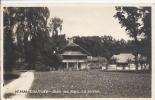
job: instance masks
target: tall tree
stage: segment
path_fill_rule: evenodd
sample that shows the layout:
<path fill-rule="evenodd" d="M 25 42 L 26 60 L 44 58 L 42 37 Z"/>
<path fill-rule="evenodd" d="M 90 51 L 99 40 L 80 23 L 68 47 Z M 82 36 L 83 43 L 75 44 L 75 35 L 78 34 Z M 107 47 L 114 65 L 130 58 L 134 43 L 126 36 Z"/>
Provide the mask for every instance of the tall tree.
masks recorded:
<path fill-rule="evenodd" d="M 143 48 L 141 51 L 144 56 L 147 56 L 147 62 L 149 63 L 150 69 L 151 71 L 151 28 L 152 30 L 151 21 L 151 7 L 143 7 L 142 9 L 141 7 L 141 11 L 143 16 L 142 20 L 143 22 L 142 32 L 143 32 L 145 37 L 142 41 L 141 45 Z"/>
<path fill-rule="evenodd" d="M 11 7 L 9 8 L 4 7 L 4 11 L 3 15 L 4 21 L 3 19 L 4 31 L 4 70 L 7 71 L 5 72 L 12 71 L 14 64 L 15 66 L 16 58 L 15 53 L 16 53 L 15 49 L 15 45 L 14 40 L 15 40 L 13 32 L 14 27 L 16 23 L 15 17 L 16 9 Z"/>
<path fill-rule="evenodd" d="M 63 36 L 60 35 L 59 37 L 59 33 L 60 33 L 62 29 L 62 25 L 63 21 L 62 19 L 58 17 L 54 17 L 53 19 L 52 17 L 49 23 L 49 30 L 52 34 L 51 40 L 53 45 L 53 52 L 57 52 L 60 48 L 60 46 L 62 43 L 60 41 L 60 37 L 62 39 Z"/>
<path fill-rule="evenodd" d="M 118 19 L 120 24 L 121 24 L 122 27 L 125 27 L 125 31 L 126 30 L 128 35 L 134 39 L 134 47 L 135 63 L 137 71 L 138 69 L 138 52 L 139 54 L 138 50 L 139 52 L 138 48 L 139 50 L 138 44 L 139 46 L 139 38 L 137 37 L 141 36 L 142 32 L 141 30 L 142 22 L 141 24 L 142 17 L 142 13 L 141 13 L 139 8 L 135 7 L 116 7 L 116 11 L 117 11 L 115 15 L 113 16 Z"/>
<path fill-rule="evenodd" d="M 49 39 L 49 35 L 47 27 L 47 20 L 49 16 L 49 11 L 47 7 L 30 7 L 23 8 L 19 8 L 19 11 L 17 12 L 17 16 L 19 23 L 18 25 L 20 26 L 24 26 L 22 28 L 18 27 L 19 30 L 16 31 L 17 35 L 19 32 L 20 36 L 21 34 L 20 30 L 21 31 L 23 32 L 23 36 L 22 34 L 21 39 L 23 40 L 24 54 L 26 63 L 27 62 L 32 66 L 34 67 L 36 62 L 41 60 L 42 52 L 43 51 L 49 46 L 46 46 L 46 45 Z M 20 40 L 20 38 L 17 39 Z"/>
<path fill-rule="evenodd" d="M 62 30 L 62 26 L 63 20 L 58 17 L 53 17 L 55 18 L 51 18 L 49 25 L 49 29 L 52 33 L 52 36 L 57 36 L 60 31 Z"/>
<path fill-rule="evenodd" d="M 6 7 L 4 11 L 4 19 L 7 19 L 5 20 L 4 21 L 4 36 L 14 38 L 15 41 L 11 42 L 15 44 L 16 44 L 18 48 L 17 52 L 20 52 L 17 54 L 24 55 L 25 62 L 28 62 L 31 66 L 32 64 L 33 66 L 39 57 L 37 56 L 41 56 L 43 50 L 44 51 L 48 46 L 47 47 L 46 44 L 48 41 L 49 35 L 47 27 L 47 20 L 49 16 L 49 11 L 47 7 Z M 7 24 L 7 22 L 14 22 L 14 24 L 12 24 L 11 33 L 10 31 L 8 36 L 6 35 L 7 31 L 5 30 L 10 28 L 10 24 Z M 5 41 L 4 46 L 7 46 L 7 42 L 6 43 Z M 6 55 L 8 53 L 6 52 L 4 51 Z M 5 17 L 7 16 L 8 16 L 12 18 Z M 6 48 L 6 50 L 7 52 L 8 48 Z M 13 12 L 14 11 L 13 15 L 11 12 Z M 11 54 L 12 55 L 15 53 Z M 46 46 L 46 48 L 44 47 Z"/>

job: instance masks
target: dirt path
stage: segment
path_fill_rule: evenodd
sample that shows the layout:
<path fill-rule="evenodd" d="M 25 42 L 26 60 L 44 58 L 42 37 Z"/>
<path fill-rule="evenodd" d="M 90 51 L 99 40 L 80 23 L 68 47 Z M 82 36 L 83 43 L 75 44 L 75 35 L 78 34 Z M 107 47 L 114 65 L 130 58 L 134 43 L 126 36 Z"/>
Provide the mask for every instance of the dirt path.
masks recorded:
<path fill-rule="evenodd" d="M 22 92 L 18 93 L 16 92 L 18 91 L 29 90 L 31 86 L 34 79 L 34 72 L 33 71 L 29 71 L 29 72 L 22 73 L 19 78 L 13 81 L 5 86 L 4 87 L 3 89 L 5 94 L 3 95 L 7 96 L 6 95 L 10 98 L 15 98 L 13 99 L 18 98 L 26 98 L 26 94 L 28 93 L 20 93 Z"/>

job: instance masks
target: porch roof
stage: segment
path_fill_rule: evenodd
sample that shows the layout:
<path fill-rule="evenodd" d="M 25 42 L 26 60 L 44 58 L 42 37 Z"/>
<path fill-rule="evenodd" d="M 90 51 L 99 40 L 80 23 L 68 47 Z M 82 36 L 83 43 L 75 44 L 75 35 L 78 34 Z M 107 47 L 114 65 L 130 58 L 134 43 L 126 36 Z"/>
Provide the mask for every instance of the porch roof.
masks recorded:
<path fill-rule="evenodd" d="M 112 58 L 116 59 L 116 62 L 119 63 L 128 63 L 129 59 L 130 61 L 134 61 L 134 55 L 130 53 L 122 53 L 118 55 L 113 55 Z"/>
<path fill-rule="evenodd" d="M 65 63 L 68 62 L 75 62 L 73 63 L 78 62 L 87 62 L 87 60 L 81 60 L 73 59 L 67 60 L 69 59 L 65 59 L 61 61 Z"/>
<path fill-rule="evenodd" d="M 79 51 L 65 51 L 61 54 L 59 55 L 64 55 L 77 56 L 87 56 L 87 54 L 85 54 Z"/>

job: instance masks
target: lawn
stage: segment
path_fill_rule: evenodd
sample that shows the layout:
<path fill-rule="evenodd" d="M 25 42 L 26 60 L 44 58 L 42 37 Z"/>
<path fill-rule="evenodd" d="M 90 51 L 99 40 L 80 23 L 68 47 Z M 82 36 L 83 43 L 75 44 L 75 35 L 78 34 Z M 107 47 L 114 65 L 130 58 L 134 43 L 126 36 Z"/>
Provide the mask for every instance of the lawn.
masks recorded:
<path fill-rule="evenodd" d="M 29 98 L 90 98 L 88 97 L 94 98 L 92 97 L 105 98 L 118 98 L 123 97 L 121 98 L 127 97 L 131 98 L 135 97 L 139 98 L 140 97 L 144 97 L 148 98 L 151 97 L 151 75 L 148 73 L 140 73 L 120 72 L 105 72 L 97 70 L 93 70 L 89 71 L 61 71 L 39 72 L 35 72 L 35 78 L 30 90 L 39 90 L 46 91 L 46 93 L 30 93 L 26 96 Z"/>

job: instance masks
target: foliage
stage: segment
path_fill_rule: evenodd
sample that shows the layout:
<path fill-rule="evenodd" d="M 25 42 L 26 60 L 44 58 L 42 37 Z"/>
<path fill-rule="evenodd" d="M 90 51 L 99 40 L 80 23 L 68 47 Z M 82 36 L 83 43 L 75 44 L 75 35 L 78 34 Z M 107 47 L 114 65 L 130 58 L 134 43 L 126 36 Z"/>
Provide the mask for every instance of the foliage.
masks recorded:
<path fill-rule="evenodd" d="M 133 52 L 135 56 L 135 63 L 137 70 L 138 68 L 138 55 L 140 52 L 143 52 L 143 50 L 141 51 L 142 45 L 139 44 L 142 44 L 141 41 L 143 38 L 147 38 L 150 41 L 151 37 L 150 39 L 151 31 L 151 8 L 149 7 L 143 7 L 139 8 L 135 7 L 116 7 L 116 11 L 117 11 L 115 15 L 113 16 L 116 18 L 117 18 L 122 27 L 125 27 L 125 29 L 128 35 L 134 39 L 134 43 L 133 46 L 134 50 Z M 148 44 L 150 47 L 151 43 L 150 45 L 151 42 L 148 42 L 147 46 Z M 149 52 L 150 52 L 150 50 L 146 51 Z"/>
<path fill-rule="evenodd" d="M 145 37 L 143 41 L 142 39 L 141 47 L 142 47 L 144 48 L 140 51 L 142 55 L 146 56 L 147 57 L 147 61 L 149 64 L 151 66 L 151 54 L 152 56 L 151 51 L 151 27 L 152 29 L 151 22 L 151 7 L 143 7 L 141 10 L 141 11 L 143 14 L 143 20 L 142 18 L 143 24 L 142 30 L 143 32 Z M 151 67 L 150 68 L 151 71 Z"/>
<path fill-rule="evenodd" d="M 61 33 L 63 20 L 58 17 L 51 18 L 49 25 L 47 21 L 49 17 L 50 13 L 47 7 L 4 7 L 3 17 L 4 19 L 3 25 L 4 23 L 4 71 L 11 71 L 19 60 L 24 63 L 28 63 L 27 69 L 34 69 L 37 64 L 40 63 L 45 65 L 54 67 L 57 69 L 61 64 L 61 59 L 56 53 L 66 45 L 67 41 L 65 35 L 59 35 L 60 31 Z M 74 42 L 78 44 L 89 52 L 93 56 L 101 56 L 105 57 L 109 60 L 112 55 L 122 52 L 133 52 L 135 55 L 135 59 L 137 58 L 139 53 L 147 57 L 148 62 L 151 64 L 151 7 L 144 7 L 140 8 L 134 7 L 116 7 L 116 14 L 113 16 L 118 19 L 120 24 L 125 28 L 129 36 L 133 38 L 135 41 L 116 40 L 111 36 L 101 36 L 103 37 L 95 36 L 82 37 L 74 36 Z M 52 37 L 50 37 L 50 32 L 52 32 Z"/>
<path fill-rule="evenodd" d="M 8 7 L 4 8 L 4 39 L 7 41 L 4 41 L 4 47 L 6 46 L 6 47 L 8 46 L 11 48 L 4 48 L 4 54 L 9 56 L 13 56 L 13 58 L 12 59 L 6 58 L 6 63 L 3 65 L 5 66 L 13 59 L 17 56 L 18 58 L 17 59 L 21 58 L 24 59 L 25 62 L 29 63 L 29 65 L 34 67 L 37 60 L 41 60 L 37 57 L 42 56 L 41 53 L 42 51 L 46 51 L 49 49 L 47 45 L 49 41 L 49 35 L 47 27 L 47 20 L 49 16 L 49 12 L 48 8 L 44 7 L 33 7 L 35 8 L 27 7 Z M 13 49 L 16 53 L 14 53 L 8 54 L 10 53 L 6 52 Z M 10 47 L 8 42 L 10 41 L 10 45 L 15 45 L 17 48 L 15 49 L 11 46 Z M 13 60 L 15 64 L 17 60 Z M 12 68 L 11 66 L 10 69 Z M 9 33 L 8 31 L 9 29 Z M 15 54 L 16 56 L 14 56 Z"/>
<path fill-rule="evenodd" d="M 85 49 L 93 56 L 101 56 L 105 57 L 109 60 L 114 54 L 116 54 L 124 52 L 132 52 L 132 43 L 130 41 L 126 41 L 122 39 L 120 40 L 116 40 L 111 36 L 101 36 L 103 37 L 95 36 L 81 37 L 75 36 L 74 38 L 74 42 L 76 43 Z"/>
<path fill-rule="evenodd" d="M 51 18 L 49 25 L 49 31 L 52 31 L 52 36 L 57 36 L 60 30 L 61 31 L 62 30 L 62 26 L 63 20 L 58 17 L 53 17 L 55 18 Z"/>
<path fill-rule="evenodd" d="M 56 51 L 64 46 L 66 42 L 65 35 L 58 35 L 58 29 L 61 30 L 62 28 L 62 22 L 63 22 L 60 18 L 56 18 L 56 17 L 51 19 L 51 23 L 50 25 L 51 29 L 48 26 L 47 21 L 49 17 L 50 13 L 47 7 L 5 7 L 4 10 L 4 41 L 4 57 L 5 61 L 4 65 L 5 67 L 4 69 L 11 71 L 14 65 L 15 66 L 16 66 L 16 62 L 20 60 L 23 63 L 28 63 L 27 69 L 33 69 L 37 66 L 47 66 L 58 67 L 61 63 L 60 64 L 61 61 L 58 56 L 53 52 Z M 54 37 L 50 37 L 49 32 L 50 34 L 50 30 L 54 35 Z"/>
<path fill-rule="evenodd" d="M 109 64 L 116 64 L 116 63 L 118 59 L 117 58 L 113 58 L 109 60 Z"/>
<path fill-rule="evenodd" d="M 3 20 L 4 28 L 4 34 L 5 32 L 4 37 L 4 52 L 5 50 L 4 55 L 4 67 L 5 65 L 4 70 L 7 71 L 11 71 L 13 67 L 15 64 L 16 59 L 15 52 L 15 44 L 13 43 L 14 39 L 13 34 L 14 36 L 13 32 L 13 28 L 16 22 L 15 23 L 15 18 L 14 16 L 16 9 L 12 8 L 4 8 L 4 14 L 3 12 L 4 22 Z"/>

